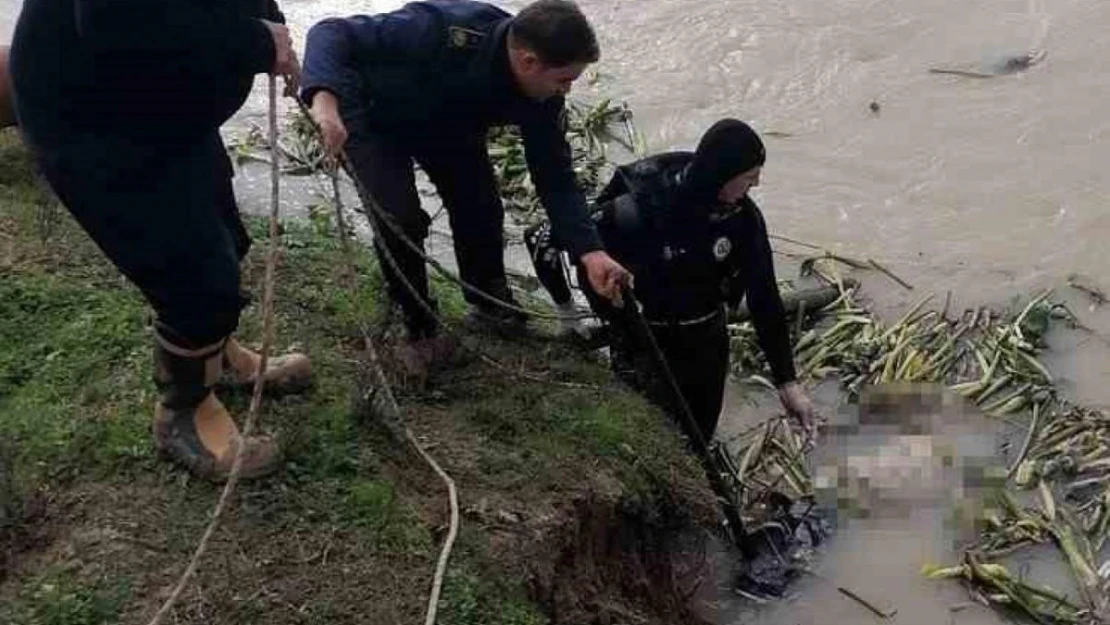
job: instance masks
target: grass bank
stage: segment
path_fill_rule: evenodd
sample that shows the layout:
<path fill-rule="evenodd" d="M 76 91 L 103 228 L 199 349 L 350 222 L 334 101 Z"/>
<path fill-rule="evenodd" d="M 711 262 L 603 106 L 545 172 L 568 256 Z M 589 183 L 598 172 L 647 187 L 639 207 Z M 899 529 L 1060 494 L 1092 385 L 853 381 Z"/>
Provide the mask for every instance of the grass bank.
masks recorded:
<path fill-rule="evenodd" d="M 0 622 L 22 625 L 145 623 L 172 589 L 208 520 L 219 490 L 155 458 L 148 426 L 156 397 L 150 374 L 148 307 L 68 217 L 35 183 L 29 159 L 13 134 L 0 134 Z M 610 380 L 607 370 L 572 349 L 549 343 L 507 343 L 488 337 L 468 337 L 518 376 L 474 359 L 418 387 L 394 380 L 408 424 L 458 483 L 464 515 L 440 607 L 440 623 L 460 625 L 690 621 L 687 597 L 696 580 L 699 533 L 716 518 L 700 469 L 662 415 Z M 269 479 L 242 485 L 172 623 L 420 623 L 448 516 L 446 495 L 437 477 L 361 410 L 358 395 L 364 361 L 359 322 L 388 323 L 378 275 L 369 253 L 358 254 L 359 289 L 341 287 L 341 252 L 329 222 L 285 223 L 277 289 L 276 350 L 302 349 L 313 358 L 318 381 L 308 394 L 264 401 L 260 427 L 279 436 L 286 451 L 286 468 Z M 246 286 L 260 299 L 264 225 L 251 222 L 258 244 L 243 268 Z M 436 283 L 436 292 L 449 319 L 461 316 L 462 302 L 455 289 Z M 246 310 L 240 335 L 250 344 L 258 337 L 258 309 Z M 245 414 L 247 395 L 224 396 L 235 415 Z M 556 386 L 533 379 L 577 382 L 582 388 Z"/>

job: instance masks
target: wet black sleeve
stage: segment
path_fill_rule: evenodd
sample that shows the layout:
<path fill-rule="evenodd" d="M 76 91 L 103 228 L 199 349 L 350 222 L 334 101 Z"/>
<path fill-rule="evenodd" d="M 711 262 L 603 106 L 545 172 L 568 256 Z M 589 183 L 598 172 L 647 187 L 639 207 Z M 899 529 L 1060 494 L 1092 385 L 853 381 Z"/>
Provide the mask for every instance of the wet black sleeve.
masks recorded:
<path fill-rule="evenodd" d="M 740 269 L 731 280 L 730 289 L 737 304 L 740 292 L 746 295 L 748 307 L 751 312 L 759 343 L 770 366 L 775 384 L 780 386 L 796 379 L 796 375 L 785 310 L 778 287 L 773 264 L 773 256 L 764 220 L 761 212 L 754 202 L 747 200 L 730 230 L 733 237 L 738 240 L 740 251 Z"/>
<path fill-rule="evenodd" d="M 603 249 L 597 230 L 588 213 L 586 200 L 574 173 L 571 149 L 565 134 L 565 106 L 562 98 L 551 98 L 544 106 L 521 125 L 521 129 L 529 172 L 539 197 L 551 221 L 556 238 L 564 244 L 574 260 L 586 253 Z"/>
<path fill-rule="evenodd" d="M 272 69 L 275 59 L 273 40 L 268 28 L 258 19 L 236 16 L 226 12 L 208 10 L 180 0 L 75 0 L 75 11 L 78 33 L 103 52 L 171 54 L 185 61 L 197 74 L 230 72 L 261 73 Z"/>

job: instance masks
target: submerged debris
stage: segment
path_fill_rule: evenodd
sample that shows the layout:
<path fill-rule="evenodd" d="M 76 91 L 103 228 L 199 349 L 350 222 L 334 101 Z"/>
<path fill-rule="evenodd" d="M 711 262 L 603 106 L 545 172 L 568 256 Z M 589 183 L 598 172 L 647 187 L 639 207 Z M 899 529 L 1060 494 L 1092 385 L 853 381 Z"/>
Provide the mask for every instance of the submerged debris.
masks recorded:
<path fill-rule="evenodd" d="M 801 376 L 812 380 L 835 377 L 854 400 L 867 385 L 895 382 L 928 382 L 941 384 L 978 406 L 986 415 L 1017 422 L 1028 430 L 995 508 L 986 509 L 977 542 L 965 549 L 961 565 L 944 568 L 926 564 L 922 573 L 933 579 L 961 579 L 985 603 L 1009 611 L 1017 611 L 1039 623 L 1095 623 L 1106 615 L 1109 604 L 1110 563 L 1095 560 L 1110 536 L 1110 414 L 1069 404 L 1058 395 L 1052 373 L 1038 360 L 1051 319 L 1073 319 L 1065 307 L 1050 301 L 1051 291 L 1043 293 L 1007 315 L 983 307 L 950 319 L 946 312 L 925 309 L 932 296 L 923 298 L 892 325 L 886 325 L 856 299 L 856 287 L 847 287 L 831 268 L 831 258 L 823 258 L 811 266 L 815 274 L 841 289 L 841 298 L 825 307 L 793 338 Z M 780 417 L 742 434 L 729 462 L 747 519 L 757 523 L 773 495 L 795 501 L 813 501 L 813 481 L 804 459 L 805 441 Z M 1071 597 L 1013 575 L 995 560 L 1027 546 L 1054 544 L 1072 571 L 1080 596 Z M 750 321 L 730 325 L 734 363 L 746 377 L 766 371 Z M 1023 508 L 1015 496 L 1027 490 L 1038 504 Z"/>
<path fill-rule="evenodd" d="M 1108 297 L 1102 289 L 1095 285 L 1093 281 L 1086 277 L 1077 274 L 1073 274 L 1068 277 L 1068 283 L 1070 287 L 1086 294 L 1091 301 L 1091 308 L 1094 309 L 1104 304 L 1108 301 Z"/>
<path fill-rule="evenodd" d="M 929 73 L 954 75 L 972 78 L 990 78 L 1018 73 L 1027 70 L 1045 59 L 1048 52 L 1044 49 L 1034 49 L 1029 51 L 1015 54 L 1005 54 L 981 63 L 978 67 L 933 67 L 929 69 Z"/>
<path fill-rule="evenodd" d="M 807 510 L 790 511 L 784 509 L 777 520 L 765 522 L 757 526 L 749 526 L 741 548 L 744 554 L 733 588 L 737 594 L 757 602 L 783 597 L 792 582 L 808 571 L 814 549 L 821 545 L 828 533 L 827 525 L 818 517 Z"/>
<path fill-rule="evenodd" d="M 588 198 L 596 195 L 612 166 L 609 159 L 609 146 L 615 143 L 630 153 L 642 154 L 644 150 L 643 140 L 632 124 L 632 112 L 625 104 L 615 105 L 607 99 L 592 105 L 573 101 L 569 102 L 567 109 L 568 140 L 571 145 L 574 171 Z M 529 175 L 522 138 L 517 128 L 508 126 L 494 129 L 490 132 L 489 151 L 505 207 L 521 222 L 528 223 L 541 216 L 540 203 Z"/>

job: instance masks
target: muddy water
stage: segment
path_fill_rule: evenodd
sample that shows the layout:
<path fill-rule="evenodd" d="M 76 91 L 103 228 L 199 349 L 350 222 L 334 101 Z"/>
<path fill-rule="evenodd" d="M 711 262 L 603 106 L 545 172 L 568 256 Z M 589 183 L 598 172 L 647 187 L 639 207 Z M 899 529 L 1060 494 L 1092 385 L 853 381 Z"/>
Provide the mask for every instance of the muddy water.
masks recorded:
<path fill-rule="evenodd" d="M 1110 182 L 1102 173 L 1110 149 L 1110 121 L 1099 105 L 1110 91 L 1109 41 L 1099 35 L 1100 25 L 1110 22 L 1110 4 L 1096 0 L 1041 1 L 1017 0 L 722 0 L 715 2 L 586 2 L 603 37 L 604 67 L 633 106 L 652 147 L 689 146 L 712 120 L 730 114 L 753 121 L 760 129 L 793 134 L 769 140 L 769 161 L 758 196 L 772 230 L 858 256 L 874 256 L 918 288 L 916 294 L 886 289 L 882 280 L 869 280 L 864 287 L 885 305 L 901 306 L 925 292 L 952 293 L 959 303 L 991 303 L 1057 285 L 1072 271 L 1104 276 L 1103 246 L 1110 236 L 1110 214 L 1104 205 Z M 1110 387 L 1101 383 L 1110 372 L 1110 350 L 1093 342 L 1080 353 L 1069 352 L 1056 363 L 1085 400 L 1110 404 Z M 1046 61 L 1026 73 L 988 81 L 929 74 L 929 66 L 970 64 L 1032 47 L 1048 49 Z M 1077 310 L 1091 326 L 1110 333 L 1110 313 Z"/>
<path fill-rule="evenodd" d="M 1110 406 L 1110 307 L 1088 311 L 1084 298 L 1064 285 L 1068 274 L 1083 273 L 1110 289 L 1104 247 L 1110 237 L 1110 178 L 1102 175 L 1110 154 L 1110 118 L 1100 108 L 1110 95 L 1110 41 L 1101 32 L 1110 20 L 1110 2 L 1088 0 L 580 0 L 596 26 L 604 48 L 599 70 L 612 79 L 597 88 L 629 101 L 651 149 L 689 148 L 712 121 L 727 114 L 749 120 L 766 133 L 770 159 L 757 195 L 773 232 L 815 243 L 847 255 L 877 258 L 917 288 L 909 293 L 878 276 L 864 276 L 864 288 L 882 312 L 903 308 L 927 292 L 952 293 L 954 307 L 1004 304 L 1011 297 L 1055 286 L 1099 337 L 1064 331 L 1054 333 L 1048 364 L 1061 375 L 1065 392 L 1083 402 Z M 898 611 L 899 623 L 999 623 L 978 607 L 951 613 L 948 606 L 966 599 L 950 584 L 924 584 L 916 574 L 922 561 L 944 559 L 949 544 L 936 510 L 924 509 L 914 516 L 871 527 L 862 522 L 839 534 L 817 565 L 823 579 L 806 580 L 799 600 L 754 615 L 727 600 L 717 614 L 719 622 L 860 624 L 873 617 L 835 591 L 838 584 Z M 289 0 L 281 2 L 299 42 L 311 24 L 325 16 L 390 9 L 397 1 Z M 976 66 L 1035 46 L 1047 49 L 1047 59 L 1027 72 L 985 81 L 930 73 L 930 66 Z M 734 392 L 721 428 L 723 437 L 775 409 L 772 399 L 750 404 Z M 245 210 L 262 211 L 266 198 L 265 167 L 247 168 L 236 182 Z M 264 119 L 264 82 L 260 80 L 251 102 L 228 126 L 229 134 Z M 303 179 L 286 184 L 288 209 L 303 207 L 315 188 Z M 8 38 L 20 0 L 0 0 L 0 37 Z M 449 240 L 434 236 L 431 247 L 450 261 Z M 837 411 L 835 393 L 820 402 L 827 415 Z M 516 251 L 509 254 L 513 266 L 524 266 Z M 779 251 L 796 251 L 789 244 L 775 243 Z"/>
<path fill-rule="evenodd" d="M 711 551 L 709 580 L 703 590 L 702 615 L 720 625 L 843 625 L 883 621 L 867 608 L 841 592 L 847 589 L 890 617 L 887 622 L 909 625 L 943 624 L 988 625 L 1004 622 L 994 611 L 970 602 L 967 592 L 954 583 L 929 581 L 920 576 L 922 564 L 952 564 L 960 545 L 974 538 L 974 527 L 966 521 L 985 498 L 982 476 L 1003 474 L 1020 442 L 1020 432 L 971 411 L 958 409 L 951 397 L 943 408 L 884 415 L 890 424 L 918 423 L 920 431 L 897 425 L 824 435 L 812 460 L 821 510 L 836 526 L 830 539 L 814 553 L 809 574 L 803 576 L 783 600 L 762 606 L 733 593 L 731 583 L 735 570 L 730 554 L 719 545 Z M 1009 563 L 1015 571 L 1035 567 L 1036 579 L 1066 592 L 1074 592 L 1066 571 L 1050 554 L 1025 554 Z M 859 426 L 862 416 L 855 406 L 831 407 L 835 400 L 833 389 L 824 388 L 817 395 L 834 427 Z M 755 407 L 755 412 L 766 413 L 774 407 L 764 400 Z M 730 399 L 734 407 L 748 404 L 735 393 Z M 945 447 L 955 460 L 949 468 L 943 461 Z M 836 497 L 843 498 L 837 511 Z M 840 488 L 829 486 L 843 480 Z"/>

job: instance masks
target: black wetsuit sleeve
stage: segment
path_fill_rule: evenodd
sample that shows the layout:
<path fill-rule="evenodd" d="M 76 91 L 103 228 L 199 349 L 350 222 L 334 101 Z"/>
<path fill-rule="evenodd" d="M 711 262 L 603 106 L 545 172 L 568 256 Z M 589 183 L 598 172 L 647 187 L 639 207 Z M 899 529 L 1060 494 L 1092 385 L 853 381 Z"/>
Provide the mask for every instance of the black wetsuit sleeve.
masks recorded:
<path fill-rule="evenodd" d="M 751 312 L 759 343 L 770 366 L 775 384 L 779 386 L 795 380 L 796 375 L 785 310 L 778 287 L 773 264 L 773 256 L 764 219 L 760 209 L 748 199 L 735 220 L 732 230 L 741 251 L 740 269 L 732 278 L 729 290 L 738 301 L 740 292 L 746 295 L 748 307 Z"/>

